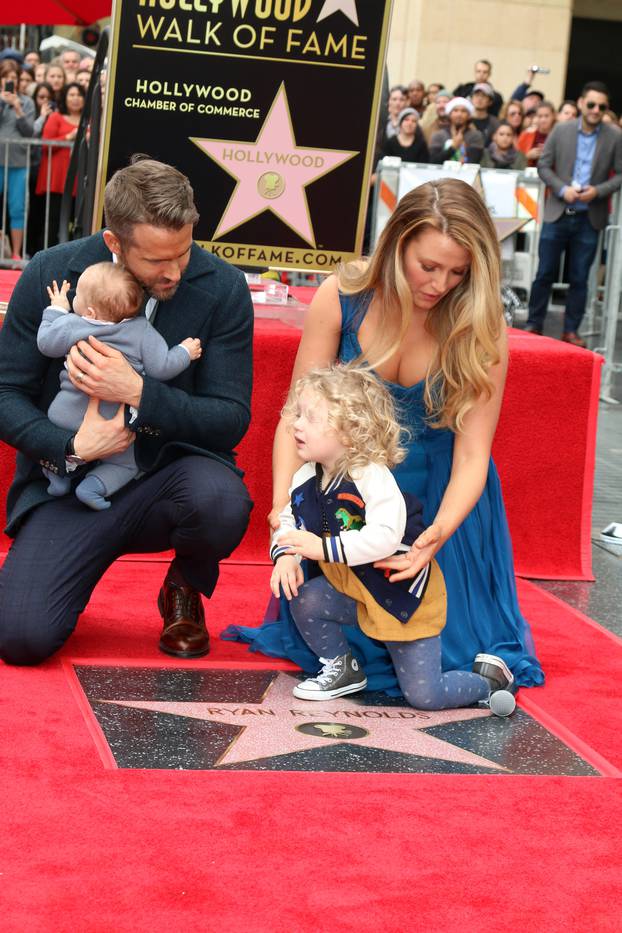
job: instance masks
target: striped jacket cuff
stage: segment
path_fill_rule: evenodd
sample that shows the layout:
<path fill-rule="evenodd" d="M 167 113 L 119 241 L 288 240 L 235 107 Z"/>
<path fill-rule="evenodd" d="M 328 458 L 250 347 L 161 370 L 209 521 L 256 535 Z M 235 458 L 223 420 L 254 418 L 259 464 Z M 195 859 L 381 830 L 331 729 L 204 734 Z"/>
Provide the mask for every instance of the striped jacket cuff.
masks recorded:
<path fill-rule="evenodd" d="M 275 564 L 279 557 L 287 554 L 290 549 L 288 545 L 279 545 L 277 541 L 277 543 L 273 544 L 270 550 L 270 558 Z M 295 556 L 294 554 L 289 556 Z"/>
<path fill-rule="evenodd" d="M 340 536 L 326 536 L 321 538 L 324 554 L 324 558 L 327 563 L 341 563 L 346 564 L 348 563 Z"/>

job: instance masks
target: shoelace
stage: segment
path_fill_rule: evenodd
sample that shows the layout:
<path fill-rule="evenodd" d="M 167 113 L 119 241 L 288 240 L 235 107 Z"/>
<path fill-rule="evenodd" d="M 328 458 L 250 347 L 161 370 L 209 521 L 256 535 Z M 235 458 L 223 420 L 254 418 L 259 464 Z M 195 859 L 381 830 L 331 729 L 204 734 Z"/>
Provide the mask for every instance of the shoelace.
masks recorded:
<path fill-rule="evenodd" d="M 181 588 L 173 587 L 171 590 L 172 614 L 176 620 L 188 619 L 190 622 L 196 618 L 198 606 L 198 596 L 195 590 L 189 594 L 185 594 Z"/>
<path fill-rule="evenodd" d="M 323 666 L 322 670 L 315 678 L 318 684 L 323 685 L 330 680 L 333 676 L 341 672 L 342 663 L 341 658 L 337 657 L 338 658 L 329 659 L 319 658 L 319 659 Z"/>

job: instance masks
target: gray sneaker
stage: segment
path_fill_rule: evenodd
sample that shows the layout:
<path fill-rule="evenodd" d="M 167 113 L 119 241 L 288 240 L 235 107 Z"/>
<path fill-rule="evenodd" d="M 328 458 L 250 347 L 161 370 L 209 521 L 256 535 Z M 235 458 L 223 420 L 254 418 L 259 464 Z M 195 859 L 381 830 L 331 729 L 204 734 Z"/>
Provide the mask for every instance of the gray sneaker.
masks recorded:
<path fill-rule="evenodd" d="M 367 679 L 357 660 L 350 653 L 331 659 L 319 658 L 323 666 L 320 672 L 313 678 L 308 679 L 296 685 L 293 690 L 293 695 L 300 699 L 318 701 L 337 698 L 344 695 L 364 690 L 367 685 Z"/>
<path fill-rule="evenodd" d="M 475 658 L 472 670 L 485 678 L 489 681 L 492 690 L 505 690 L 513 684 L 514 678 L 511 672 L 504 661 L 500 657 L 484 653 L 480 653 Z"/>
<path fill-rule="evenodd" d="M 500 717 L 510 716 L 516 708 L 516 700 L 510 689 L 514 681 L 514 677 L 504 661 L 500 657 L 483 653 L 476 655 L 472 670 L 485 678 L 490 685 L 490 694 L 488 699 L 481 701 L 479 705 L 490 709 L 492 713 Z"/>

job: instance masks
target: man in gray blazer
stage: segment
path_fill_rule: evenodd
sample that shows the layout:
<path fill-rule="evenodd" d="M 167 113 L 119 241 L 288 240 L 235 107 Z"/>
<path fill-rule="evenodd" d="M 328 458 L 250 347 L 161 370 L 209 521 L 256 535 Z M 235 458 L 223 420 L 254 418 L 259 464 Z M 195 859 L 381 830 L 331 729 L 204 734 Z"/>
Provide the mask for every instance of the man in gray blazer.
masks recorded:
<path fill-rule="evenodd" d="M 562 339 L 576 346 L 587 346 L 578 333 L 585 310 L 588 274 L 595 256 L 600 231 L 607 225 L 608 199 L 622 185 L 622 132 L 616 127 L 603 123 L 603 117 L 609 106 L 609 92 L 603 83 L 595 81 L 585 85 L 579 100 L 580 118 L 556 126 L 548 138 L 539 161 L 538 173 L 549 188 L 539 246 L 539 266 L 530 294 L 528 321 L 524 329 L 528 332 L 541 334 L 549 302 L 551 288 L 557 276 L 562 251 L 567 250 L 569 282 Z"/>
<path fill-rule="evenodd" d="M 105 206 L 107 230 L 39 253 L 30 261 L 15 288 L 0 335 L 0 438 L 18 449 L 16 473 L 7 499 L 8 533 L 16 538 L 0 572 L 0 657 L 12 664 L 37 664 L 59 649 L 70 635 L 106 567 L 122 554 L 174 549 L 175 555 L 159 594 L 158 606 L 163 622 L 159 649 L 180 659 L 203 656 L 210 648 L 200 594 L 210 597 L 217 583 L 220 561 L 237 546 L 246 529 L 252 505 L 232 453 L 247 429 L 250 417 L 253 309 L 243 273 L 193 244 L 192 233 L 198 216 L 189 179 L 170 166 L 137 156 L 131 165 L 118 171 L 106 185 Z M 48 299 L 46 288 L 54 280 L 71 282 L 70 301 L 80 274 L 94 262 L 119 260 L 138 280 L 146 293 L 145 314 L 171 347 L 190 332 L 201 340 L 203 355 L 168 383 L 137 374 L 120 352 L 91 337 L 71 349 L 65 366 L 72 383 L 90 397 L 90 405 L 77 433 L 54 425 L 45 414 L 56 393 L 63 360 L 50 360 L 37 350 L 36 335 Z M 132 445 L 141 476 L 113 495 L 111 508 L 99 513 L 82 505 L 72 494 L 59 498 L 49 496 L 42 469 L 80 480 L 93 463 Z M 100 415 L 97 400 L 120 403 L 117 414 L 109 421 Z M 132 623 L 128 606 L 128 632 Z"/>

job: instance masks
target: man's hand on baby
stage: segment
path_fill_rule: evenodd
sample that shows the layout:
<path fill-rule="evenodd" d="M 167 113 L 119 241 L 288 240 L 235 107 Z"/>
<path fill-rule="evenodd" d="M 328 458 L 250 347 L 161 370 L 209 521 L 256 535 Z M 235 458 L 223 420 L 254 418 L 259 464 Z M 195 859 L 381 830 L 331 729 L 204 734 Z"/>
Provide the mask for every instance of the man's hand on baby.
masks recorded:
<path fill-rule="evenodd" d="M 46 287 L 51 304 L 68 310 L 72 309 L 67 297 L 68 292 L 71 286 L 69 281 L 63 280 L 62 285 L 59 287 L 55 279 L 50 286 Z"/>
<path fill-rule="evenodd" d="M 322 543 L 322 539 L 318 536 L 310 532 L 301 530 L 289 530 L 278 538 L 279 546 L 287 545 L 291 554 L 296 554 L 308 559 L 317 561 L 324 559 L 324 553 Z"/>
<path fill-rule="evenodd" d="M 202 352 L 201 341 L 197 338 L 187 338 L 181 342 L 181 345 L 189 352 L 191 360 L 196 360 L 201 356 Z"/>
<path fill-rule="evenodd" d="M 74 438 L 74 450 L 77 455 L 88 462 L 107 457 L 126 450 L 135 439 L 135 434 L 125 426 L 125 417 L 124 406 L 120 405 L 118 411 L 112 419 L 103 418 L 100 414 L 98 408 L 99 402 L 97 398 L 90 398 L 85 416 L 79 429 Z"/>
<path fill-rule="evenodd" d="M 293 596 L 298 596 L 298 588 L 304 581 L 304 575 L 300 565 L 294 556 L 282 555 L 277 561 L 272 572 L 270 583 L 273 594 L 278 598 L 280 594 L 280 587 L 282 587 L 287 600 L 291 600 Z"/>
<path fill-rule="evenodd" d="M 87 341 L 80 341 L 69 351 L 67 372 L 74 386 L 99 400 L 124 403 L 139 408 L 143 384 L 142 378 L 131 366 L 119 351 L 101 342 L 91 335 Z"/>

